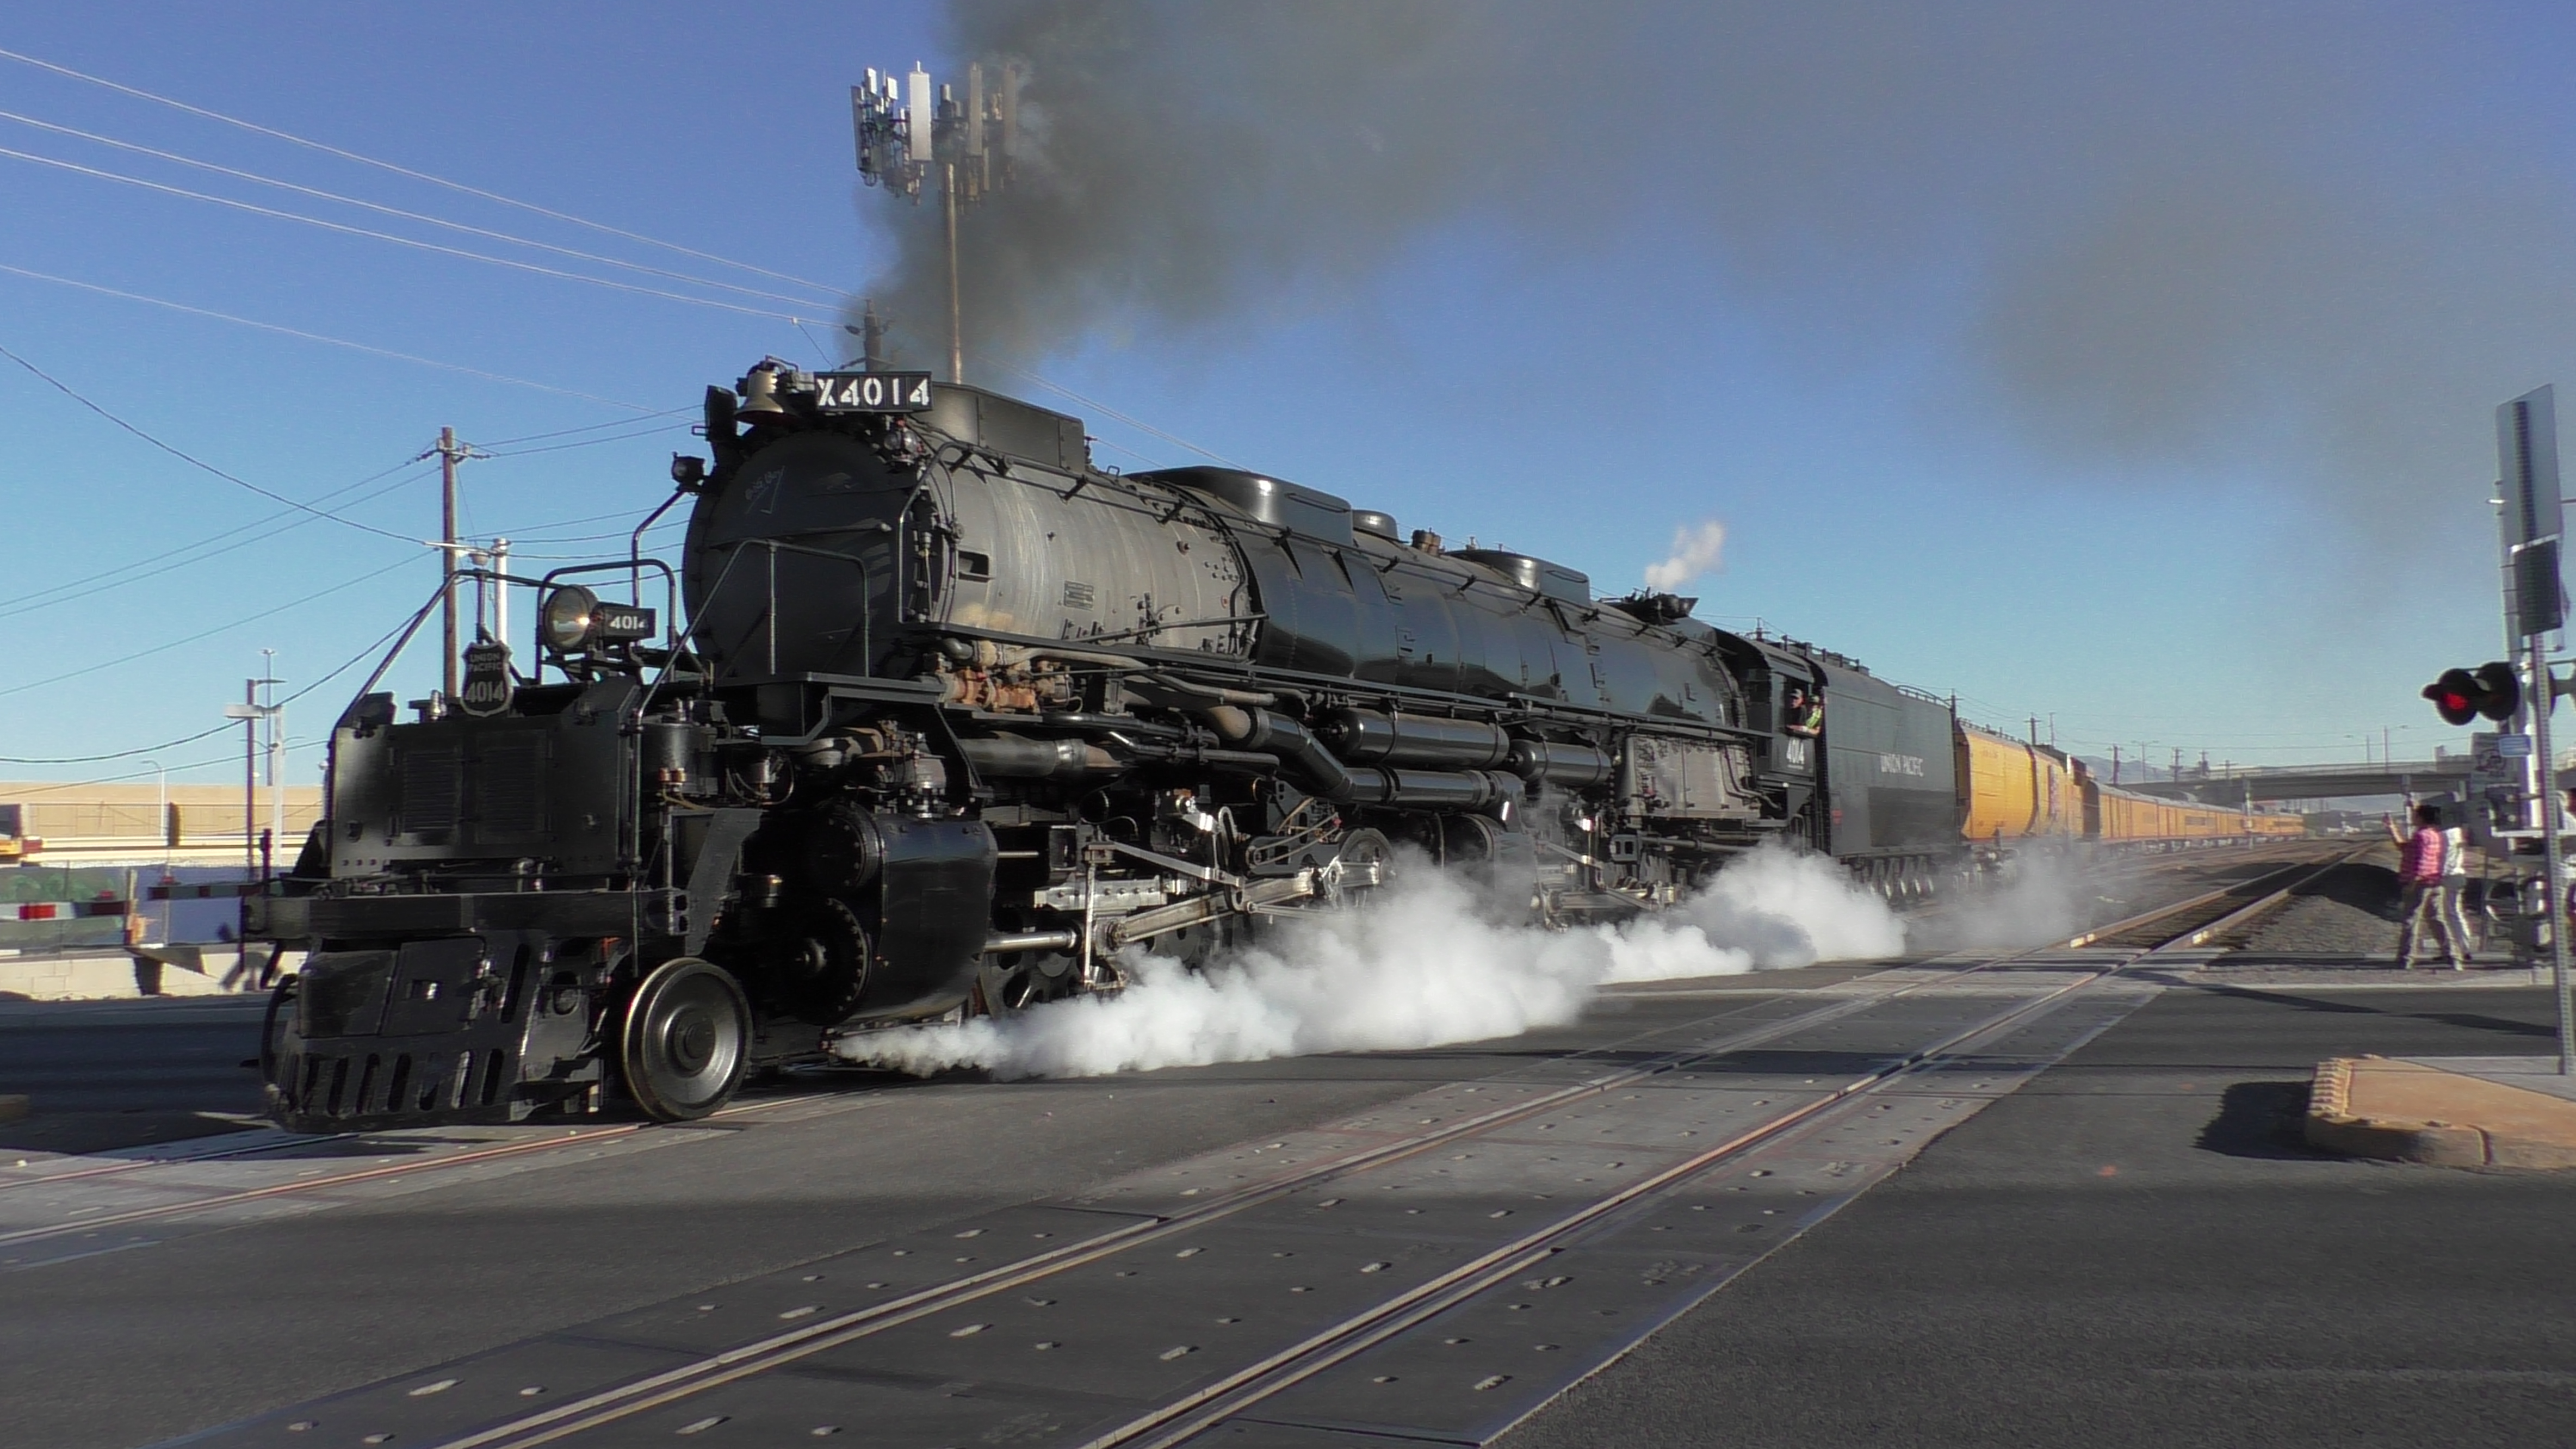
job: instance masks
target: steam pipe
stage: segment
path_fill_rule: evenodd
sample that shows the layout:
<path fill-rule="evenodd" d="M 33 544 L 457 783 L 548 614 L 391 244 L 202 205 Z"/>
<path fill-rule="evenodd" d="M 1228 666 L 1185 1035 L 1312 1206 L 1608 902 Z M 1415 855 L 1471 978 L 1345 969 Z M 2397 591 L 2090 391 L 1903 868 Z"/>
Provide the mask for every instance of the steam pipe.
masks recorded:
<path fill-rule="evenodd" d="M 1523 739 L 1512 743 L 1509 761 L 1511 769 L 1524 779 L 1579 787 L 1599 784 L 1609 780 L 1615 765 L 1607 753 L 1587 746 Z"/>
<path fill-rule="evenodd" d="M 1080 944 L 1081 934 L 1078 930 L 1045 931 L 990 936 L 981 948 L 985 955 L 1003 954 L 1031 950 L 1048 950 L 1071 951 Z"/>
<path fill-rule="evenodd" d="M 1501 727 L 1478 721 L 1342 708 L 1325 717 L 1317 730 L 1339 757 L 1351 762 L 1482 768 L 1500 765 L 1510 758 L 1513 743 Z"/>
<path fill-rule="evenodd" d="M 1005 734 L 990 738 L 958 740 L 960 750 L 982 776 L 1001 778 L 1042 779 L 1074 779 L 1118 773 L 1123 767 L 1107 750 L 1075 740 L 1041 741 Z"/>
<path fill-rule="evenodd" d="M 1521 797 L 1519 781 L 1486 770 L 1461 772 L 1348 767 L 1298 722 L 1275 712 L 1222 706 L 1200 712 L 1231 746 L 1276 755 L 1284 767 L 1316 795 L 1338 804 L 1382 804 L 1465 810 L 1486 810 Z"/>
<path fill-rule="evenodd" d="M 1378 803 L 1384 799 L 1385 776 L 1379 771 L 1361 772 L 1370 779 L 1364 783 L 1298 722 L 1271 711 L 1224 705 L 1201 712 L 1230 746 L 1274 755 L 1314 793 L 1336 803 Z"/>

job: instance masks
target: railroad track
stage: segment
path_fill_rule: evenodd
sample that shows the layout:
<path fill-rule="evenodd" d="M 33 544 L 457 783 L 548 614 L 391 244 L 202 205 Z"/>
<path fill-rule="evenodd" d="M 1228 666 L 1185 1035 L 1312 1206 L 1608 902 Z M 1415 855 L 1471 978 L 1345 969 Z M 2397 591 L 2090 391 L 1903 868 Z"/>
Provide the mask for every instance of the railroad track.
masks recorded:
<path fill-rule="evenodd" d="M 2286 902 L 2299 888 L 2368 852 L 2369 844 L 2338 851 L 2320 864 L 2312 858 L 2290 863 L 2252 879 L 2221 887 L 2077 934 L 2065 943 L 2070 947 L 2098 946 L 2108 949 L 2163 950 L 2196 946 L 2249 925 Z"/>
<path fill-rule="evenodd" d="M 1931 1017 L 1925 1038 L 1850 1075 L 1769 1100 L 1696 1150 L 1538 1210 L 1521 1205 L 1481 1215 L 1491 1222 L 1529 1214 L 1525 1231 L 1493 1232 L 1439 1270 L 1397 1275 L 1324 1319 L 1126 1417 L 1046 1440 L 1095 1448 L 1178 1445 L 1420 1339 L 1433 1321 L 1467 1313 L 1516 1283 L 1531 1291 L 1565 1276 L 1522 1279 L 1751 1162 L 1856 1130 L 1885 1131 L 1885 1113 L 1994 1060 L 2088 994 L 2209 927 L 2203 908 L 2227 897 L 2237 915 L 2329 864 L 2288 867 L 2240 887 L 2141 913 L 2088 934 L 2121 944 L 1937 961 L 1878 973 L 1878 985 L 1788 1016 L 1663 1051 L 1615 1071 L 1304 1162 L 1196 1202 L 1163 1201 L 1136 1218 L 964 1271 L 912 1283 L 869 1282 L 882 1296 L 839 1309 L 794 1303 L 776 1314 L 777 1330 L 724 1343 L 655 1372 L 618 1374 L 596 1384 L 522 1385 L 499 1397 L 509 1351 L 314 1406 L 340 1428 L 362 1421 L 404 1442 L 453 1449 L 523 1449 L 591 1436 L 694 1435 L 757 1417 L 745 1398 L 852 1372 L 818 1365 L 855 1344 L 977 1339 L 1005 1315 L 1081 1292 L 1241 1240 L 1245 1231 L 1279 1217 L 1393 1200 L 1364 1190 L 1402 1186 L 1388 1178 L 1430 1170 L 1432 1154 L 1534 1136 L 1621 1089 L 1714 1079 L 1723 1059 L 1867 1024 L 1869 1015 Z M 2016 1069 L 2034 1075 L 2152 994 L 2133 987 L 2075 1022 L 2074 1038 Z M 976 1239 L 985 1227 L 918 1235 L 925 1247 L 890 1248 L 870 1262 L 946 1252 L 939 1238 Z M 1634 1343 L 1631 1338 L 1508 1415 L 1513 1422 Z M 285 1412 L 235 1427 L 241 1443 L 267 1443 Z M 1872 1176 L 1809 1217 L 1813 1220 L 1857 1194 Z M 1198 1351 L 1184 1343 L 1162 1353 L 1166 1362 Z M 1363 1275 L 1395 1268 L 1379 1260 L 1356 1268 Z M 1472 1386 L 1507 1388 L 1508 1373 Z M 237 1442 L 223 1431 L 190 1442 Z"/>
<path fill-rule="evenodd" d="M 2312 841 L 2290 840 L 2139 854 L 2100 854 L 2088 857 L 2078 879 L 2105 887 L 2125 882 L 2132 891 L 2143 882 L 2191 874 L 2217 865 L 2239 862 L 2258 863 L 2281 857 L 2292 863 L 2313 860 L 2316 844 Z M 1933 921 L 1978 910 L 1982 903 L 1973 890 L 1964 894 L 1947 891 L 1931 899 L 1897 907 L 1898 914 L 1910 923 Z"/>
<path fill-rule="evenodd" d="M 644 1132 L 654 1124 L 638 1121 L 586 1127 L 252 1186 L 189 1191 L 189 1170 L 206 1164 L 304 1161 L 320 1150 L 368 1139 L 365 1133 L 283 1138 L 201 1153 L 139 1160 L 0 1180 L 0 1191 L 120 1178 L 116 1185 L 179 1192 L 168 1200 L 103 1211 L 88 1209 L 62 1221 L 0 1231 L 0 1250 L 270 1200 L 291 1198 L 392 1179 L 426 1177 L 501 1160 L 554 1154 Z M 2133 951 L 2140 955 L 2204 941 L 2245 924 L 2276 907 L 2300 885 L 2361 853 L 2357 848 L 2320 865 L 2304 860 L 2238 884 L 2152 909 L 2078 935 L 2066 945 Z M 1508 1117 L 1486 1118 L 1414 1144 L 1397 1155 L 1427 1151 L 1450 1139 L 1547 1110 L 1579 1096 L 1605 1092 L 1718 1055 L 1745 1050 L 1790 1031 L 1817 1026 L 1883 1001 L 1940 989 L 1968 976 L 2022 959 L 2007 957 L 1964 964 L 1945 975 L 1903 982 L 1878 995 L 1856 996 L 1716 1045 L 1663 1056 L 1523 1106 Z M 734 1104 L 713 1120 L 747 1118 L 841 1095 L 827 1091 Z"/>
<path fill-rule="evenodd" d="M 191 1169 L 214 1164 L 310 1162 L 317 1151 L 373 1141 L 395 1150 L 409 1149 L 410 1140 L 353 1133 L 306 1136 L 281 1135 L 264 1141 L 207 1152 L 136 1160 L 0 1180 L 0 1190 L 38 1188 L 116 1178 L 115 1188 L 177 1193 L 167 1200 L 104 1210 L 88 1207 L 61 1221 L 0 1231 L 0 1250 L 255 1203 L 392 1179 L 423 1177 L 500 1160 L 553 1154 L 634 1135 L 658 1124 L 640 1120 L 547 1132 L 335 1172 L 325 1168 L 312 1175 L 246 1187 L 204 1187 L 191 1180 Z M 838 1098 L 828 1091 L 735 1103 L 710 1116 L 711 1122 L 740 1118 Z"/>

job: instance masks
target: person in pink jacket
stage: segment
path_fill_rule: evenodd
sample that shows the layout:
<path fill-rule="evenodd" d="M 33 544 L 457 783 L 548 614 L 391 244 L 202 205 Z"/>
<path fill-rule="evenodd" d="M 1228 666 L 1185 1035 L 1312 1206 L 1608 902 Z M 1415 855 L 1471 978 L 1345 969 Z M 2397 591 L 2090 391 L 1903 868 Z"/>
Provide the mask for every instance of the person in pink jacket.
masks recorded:
<path fill-rule="evenodd" d="M 2396 958 L 2401 969 L 2412 969 L 2425 927 L 2429 926 L 2441 936 L 2446 964 L 2459 966 L 2466 944 L 2455 937 L 2442 911 L 2445 860 L 2450 846 L 2439 824 L 2439 811 L 2431 805 L 2418 805 L 2412 813 L 2414 829 L 2403 839 L 2398 876 L 2402 889 L 2400 934 Z"/>

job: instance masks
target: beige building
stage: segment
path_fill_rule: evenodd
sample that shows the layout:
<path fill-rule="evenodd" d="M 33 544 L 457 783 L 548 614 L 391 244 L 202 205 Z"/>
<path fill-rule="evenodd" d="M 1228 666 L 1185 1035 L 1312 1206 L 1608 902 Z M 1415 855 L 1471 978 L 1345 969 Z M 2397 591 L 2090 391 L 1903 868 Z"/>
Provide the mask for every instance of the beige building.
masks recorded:
<path fill-rule="evenodd" d="M 246 836 L 244 791 L 240 785 L 145 783 L 0 782 L 0 862 L 15 860 L 57 865 L 231 865 L 243 862 Z M 277 868 L 290 866 L 322 808 L 319 785 L 291 785 L 283 788 L 283 825 L 273 846 Z M 271 827 L 274 789 L 258 787 L 248 839 Z"/>

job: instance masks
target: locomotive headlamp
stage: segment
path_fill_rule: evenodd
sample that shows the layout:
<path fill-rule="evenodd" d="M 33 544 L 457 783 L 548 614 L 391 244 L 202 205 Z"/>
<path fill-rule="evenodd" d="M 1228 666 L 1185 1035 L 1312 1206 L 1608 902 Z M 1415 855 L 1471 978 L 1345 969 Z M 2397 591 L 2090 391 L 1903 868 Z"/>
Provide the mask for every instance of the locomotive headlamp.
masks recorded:
<path fill-rule="evenodd" d="M 540 609 L 540 637 L 547 649 L 560 654 L 572 654 L 600 644 L 626 643 L 651 638 L 656 630 L 656 611 L 629 604 L 603 603 L 592 590 L 578 585 L 562 585 L 547 596 Z"/>
<path fill-rule="evenodd" d="M 545 646 L 559 653 L 575 653 L 590 642 L 599 601 L 593 591 L 578 585 L 566 585 L 556 588 L 543 602 L 540 613 L 540 633 Z"/>

